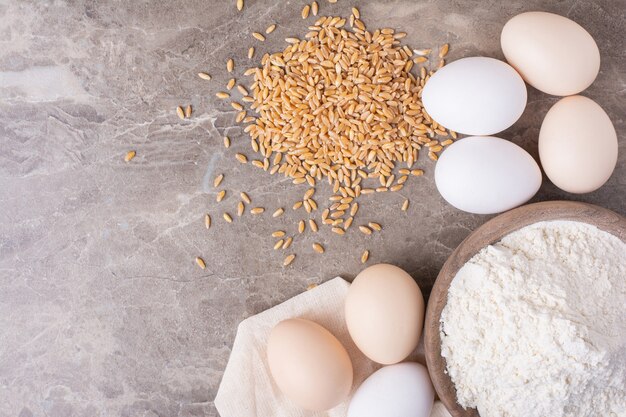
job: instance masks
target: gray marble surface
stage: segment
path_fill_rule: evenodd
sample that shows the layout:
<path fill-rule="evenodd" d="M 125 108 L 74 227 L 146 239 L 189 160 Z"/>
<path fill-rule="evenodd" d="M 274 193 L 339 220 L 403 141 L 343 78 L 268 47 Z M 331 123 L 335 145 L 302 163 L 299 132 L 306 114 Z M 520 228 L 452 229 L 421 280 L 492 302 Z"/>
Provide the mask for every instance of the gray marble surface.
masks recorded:
<path fill-rule="evenodd" d="M 304 1 L 247 0 L 243 13 L 237 13 L 232 0 L 113 1 L 0 1 L 0 327 L 0 416 L 49 416 L 217 416 L 213 401 L 239 321 L 337 275 L 352 279 L 362 267 L 359 258 L 363 249 L 371 249 L 371 262 L 390 262 L 408 270 L 427 294 L 443 261 L 464 237 L 490 217 L 461 213 L 444 203 L 433 185 L 433 163 L 423 157 L 418 164 L 427 171 L 398 194 L 377 195 L 363 200 L 357 221 L 378 220 L 385 231 L 369 238 L 355 231 L 342 238 L 325 230 L 297 237 L 293 247 L 298 256 L 291 268 L 280 267 L 284 254 L 272 249 L 271 231 L 282 227 L 292 232 L 303 213 L 289 210 L 281 220 L 247 215 L 228 226 L 219 216 L 223 209 L 235 213 L 238 191 L 248 191 L 254 201 L 272 211 L 279 206 L 290 207 L 306 188 L 234 161 L 234 152 L 252 152 L 230 106 L 213 98 L 226 82 L 225 61 L 234 56 L 238 79 L 251 63 L 244 55 L 253 43 L 260 54 L 283 46 L 282 38 L 305 33 L 305 25 L 299 16 Z M 348 14 L 350 6 L 358 5 L 369 28 L 392 26 L 409 33 L 405 41 L 413 47 L 435 47 L 450 41 L 450 60 L 473 55 L 500 57 L 499 32 L 507 19 L 524 10 L 545 10 L 567 15 L 582 24 L 597 39 L 602 55 L 601 73 L 585 94 L 597 100 L 612 118 L 621 141 L 618 167 L 605 187 L 588 195 L 571 195 L 558 190 L 546 180 L 534 200 L 571 199 L 594 203 L 626 214 L 626 152 L 625 9 L 623 0 L 567 1 L 339 1 L 336 5 L 320 0 L 322 14 Z M 529 89 L 529 106 L 518 124 L 500 135 L 521 145 L 537 157 L 536 142 L 541 119 L 556 99 Z M 211 179 L 223 171 L 228 197 L 217 205 Z M 275 21 L 279 27 L 264 44 L 251 40 L 250 31 L 262 30 Z M 174 108 L 189 103 L 195 107 L 194 116 L 185 122 L 176 118 Z M 212 212 L 215 226 L 207 232 L 202 219 L 204 212 Z M 310 247 L 315 240 L 324 243 L 328 252 L 317 256 Z M 194 75 L 203 69 L 215 76 L 209 83 Z M 412 202 L 407 215 L 398 209 L 406 195 Z M 207 269 L 201 270 L 193 263 L 196 256 L 205 257 Z M 122 157 L 133 148 L 138 156 L 128 164 Z M 227 133 L 234 145 L 226 151 L 221 143 Z M 319 187 L 318 201 L 329 195 L 328 187 Z"/>

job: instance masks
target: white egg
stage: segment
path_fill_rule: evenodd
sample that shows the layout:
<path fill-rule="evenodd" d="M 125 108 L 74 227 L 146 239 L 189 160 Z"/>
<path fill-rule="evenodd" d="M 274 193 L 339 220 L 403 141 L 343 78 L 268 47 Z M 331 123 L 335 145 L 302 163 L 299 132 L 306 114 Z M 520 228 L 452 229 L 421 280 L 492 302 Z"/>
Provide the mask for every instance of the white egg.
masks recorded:
<path fill-rule="evenodd" d="M 471 57 L 455 61 L 438 70 L 427 82 L 423 90 L 422 99 L 426 112 L 438 123 L 448 129 L 468 135 L 491 135 L 507 129 L 517 121 L 525 109 L 527 98 L 526 86 L 520 75 L 509 65 L 496 59 L 484 57 Z"/>
<path fill-rule="evenodd" d="M 479 137 L 464 138 L 453 144 L 441 155 L 435 169 L 435 181 L 439 192 L 448 203 L 463 211 L 479 214 L 491 214 L 508 210 L 524 203 L 533 197 L 539 189 L 542 179 L 541 172 L 537 163 L 524 149 L 509 141 L 495 137 Z"/>
<path fill-rule="evenodd" d="M 382 368 L 366 379 L 354 394 L 349 406 L 348 417 L 429 417 L 434 401 L 434 390 L 426 368 L 419 363 L 401 363 Z"/>

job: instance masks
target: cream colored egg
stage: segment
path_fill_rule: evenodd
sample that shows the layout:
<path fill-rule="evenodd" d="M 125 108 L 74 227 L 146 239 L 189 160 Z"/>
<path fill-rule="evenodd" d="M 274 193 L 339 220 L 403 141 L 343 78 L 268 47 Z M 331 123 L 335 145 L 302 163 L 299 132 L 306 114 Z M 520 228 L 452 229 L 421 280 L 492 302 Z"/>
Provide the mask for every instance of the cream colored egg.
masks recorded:
<path fill-rule="evenodd" d="M 275 326 L 270 335 L 267 348 L 267 354 L 270 371 L 276 384 L 282 393 L 303 409 L 314 411 L 326 410 L 334 407 L 346 399 L 352 387 L 353 375 L 352 363 L 345 348 L 334 335 L 317 323 L 308 320 L 295 318 L 282 321 Z"/>
<path fill-rule="evenodd" d="M 600 54 L 596 43 L 589 33 L 577 23 L 563 16 L 545 12 L 527 12 L 515 16 L 504 25 L 501 35 L 501 46 L 508 63 L 516 69 L 526 82 L 539 90 L 552 95 L 565 96 L 579 93 L 585 89 L 595 80 L 600 68 Z"/>
<path fill-rule="evenodd" d="M 349 289 L 345 304 L 345 313 L 348 330 L 357 347 L 371 360 L 385 365 L 398 363 L 407 357 L 417 346 L 422 330 L 424 315 L 424 301 L 420 288 L 409 274 L 395 266 L 387 264 L 378 264 L 363 270 L 354 280 Z"/>
<path fill-rule="evenodd" d="M 601 187 L 610 177 L 616 165 L 618 152 L 618 145 L 616 132 L 610 119 L 603 109 L 591 99 L 581 96 L 572 96 L 561 99 L 548 111 L 542 124 L 539 136 L 539 149 L 540 161 L 547 176 L 557 187 L 572 193 L 585 193 L 593 191 Z"/>

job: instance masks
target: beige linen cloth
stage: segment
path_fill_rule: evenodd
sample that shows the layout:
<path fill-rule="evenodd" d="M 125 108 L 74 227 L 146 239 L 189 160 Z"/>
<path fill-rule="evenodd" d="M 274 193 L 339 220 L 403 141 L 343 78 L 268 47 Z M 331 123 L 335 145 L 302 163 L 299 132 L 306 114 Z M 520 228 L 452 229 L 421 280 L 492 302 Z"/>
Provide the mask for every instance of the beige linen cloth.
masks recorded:
<path fill-rule="evenodd" d="M 216 407 L 222 417 L 346 417 L 350 399 L 330 410 L 322 412 L 304 411 L 281 394 L 271 377 L 266 357 L 266 345 L 271 330 L 280 321 L 290 318 L 302 318 L 312 320 L 329 330 L 345 347 L 352 361 L 354 372 L 353 392 L 372 373 L 380 367 L 362 354 L 352 341 L 347 330 L 344 317 L 344 302 L 350 284 L 341 278 L 337 277 L 278 305 L 243 321 L 239 325 L 229 361 L 225 370 L 215 401 Z M 436 404 L 430 417 L 445 417 L 449 416 L 441 404 Z"/>

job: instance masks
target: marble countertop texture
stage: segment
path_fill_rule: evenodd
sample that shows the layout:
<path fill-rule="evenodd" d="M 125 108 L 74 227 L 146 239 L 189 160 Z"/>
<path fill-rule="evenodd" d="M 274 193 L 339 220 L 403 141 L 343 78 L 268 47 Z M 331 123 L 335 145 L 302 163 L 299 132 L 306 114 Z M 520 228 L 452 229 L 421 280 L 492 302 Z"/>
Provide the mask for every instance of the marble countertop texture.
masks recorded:
<path fill-rule="evenodd" d="M 248 46 L 255 45 L 258 55 L 284 47 L 284 37 L 304 35 L 306 28 L 299 14 L 305 1 L 247 0 L 244 12 L 237 12 L 233 0 L 112 1 L 0 1 L 0 303 L 0 417 L 218 416 L 213 401 L 240 321 L 337 275 L 351 280 L 363 267 L 359 259 L 364 249 L 371 250 L 370 263 L 389 262 L 408 270 L 427 295 L 446 256 L 473 230 L 491 217 L 458 212 L 439 197 L 433 182 L 433 163 L 423 156 L 417 165 L 426 171 L 422 178 L 412 178 L 402 192 L 364 198 L 356 222 L 380 221 L 385 230 L 369 238 L 354 230 L 342 238 L 326 229 L 296 237 L 292 250 L 299 255 L 289 269 L 281 266 L 284 253 L 272 249 L 271 231 L 284 228 L 292 233 L 303 212 L 289 208 L 307 189 L 234 160 L 235 151 L 252 155 L 249 142 L 229 105 L 214 98 L 227 80 L 225 61 L 232 56 L 236 62 L 236 78 L 257 61 L 245 58 Z M 572 199 L 596 204 L 626 214 L 626 49 L 625 10 L 623 0 L 511 1 L 337 1 L 320 0 L 320 13 L 349 15 L 350 6 L 358 6 L 369 29 L 391 26 L 408 33 L 405 41 L 413 47 L 435 47 L 450 42 L 449 60 L 478 55 L 502 58 L 498 37 L 504 22 L 521 11 L 544 10 L 566 15 L 583 25 L 596 39 L 603 58 L 598 80 L 583 94 L 596 100 L 609 114 L 618 132 L 621 149 L 617 168 L 605 187 L 584 196 L 561 192 L 546 179 L 533 201 Z M 556 99 L 529 88 L 528 106 L 520 121 L 499 136 L 512 140 L 537 157 L 537 137 L 542 118 Z M 228 225 L 220 218 L 223 209 L 235 214 L 239 191 L 245 191 L 270 213 L 281 205 L 287 212 L 280 220 L 248 214 Z M 212 180 L 217 173 L 225 173 L 226 200 L 217 205 Z M 249 33 L 263 30 L 273 22 L 279 26 L 264 44 L 253 40 Z M 174 114 L 177 104 L 194 106 L 192 119 L 182 121 Z M 316 255 L 310 247 L 315 240 L 327 246 L 325 255 Z M 208 232 L 203 223 L 204 212 L 212 213 L 214 225 Z M 209 83 L 196 77 L 197 71 L 207 71 L 215 77 Z M 318 203 L 325 201 L 331 190 L 318 186 Z M 203 271 L 193 262 L 196 255 L 205 258 L 208 267 Z M 137 150 L 137 158 L 126 164 L 123 159 L 128 150 Z M 399 210 L 405 196 L 412 200 L 408 214 Z M 224 134 L 232 137 L 233 145 L 227 150 L 221 145 Z"/>

